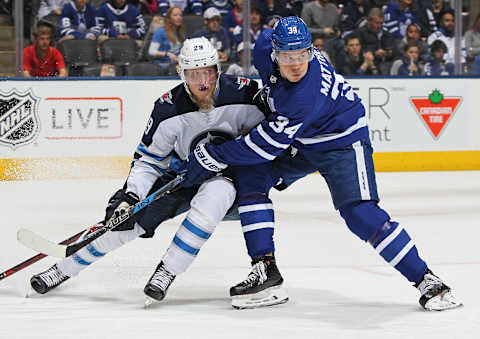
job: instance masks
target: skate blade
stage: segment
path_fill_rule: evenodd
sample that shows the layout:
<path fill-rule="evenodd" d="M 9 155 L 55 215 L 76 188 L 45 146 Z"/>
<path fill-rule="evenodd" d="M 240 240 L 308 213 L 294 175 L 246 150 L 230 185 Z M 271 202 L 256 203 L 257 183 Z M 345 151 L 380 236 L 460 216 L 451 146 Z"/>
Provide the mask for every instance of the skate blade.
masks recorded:
<path fill-rule="evenodd" d="M 150 308 L 150 306 L 158 302 L 158 301 L 148 296 L 146 296 L 144 304 L 144 308 L 146 309 Z"/>
<path fill-rule="evenodd" d="M 256 308 L 272 306 L 281 304 L 285 303 L 289 300 L 288 296 L 286 292 L 283 288 L 276 286 L 278 287 L 272 287 L 258 293 L 239 296 L 232 296 L 232 307 L 236 309 L 252 309 Z"/>
<path fill-rule="evenodd" d="M 438 295 L 430 299 L 425 305 L 425 310 L 430 311 L 441 311 L 458 308 L 463 306 L 463 303 L 457 300 L 453 293 L 449 291 Z"/>

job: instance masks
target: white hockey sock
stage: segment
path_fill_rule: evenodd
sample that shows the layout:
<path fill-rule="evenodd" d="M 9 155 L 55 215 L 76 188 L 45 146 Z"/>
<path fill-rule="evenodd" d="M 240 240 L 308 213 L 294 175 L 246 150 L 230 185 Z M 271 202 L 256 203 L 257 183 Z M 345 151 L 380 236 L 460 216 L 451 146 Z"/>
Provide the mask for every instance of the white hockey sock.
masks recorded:
<path fill-rule="evenodd" d="M 71 256 L 68 257 L 57 262 L 57 266 L 60 271 L 66 275 L 71 277 L 77 275 L 82 270 L 92 263 L 98 260 L 106 254 L 145 233 L 144 229 L 137 224 L 136 223 L 132 230 L 122 231 L 109 231 L 80 250 Z"/>
<path fill-rule="evenodd" d="M 191 209 L 177 231 L 172 242 L 162 260 L 167 270 L 174 275 L 178 275 L 186 271 L 195 259 L 201 248 L 211 235 L 215 229 L 216 225 L 213 225 L 197 212 L 195 210 Z"/>

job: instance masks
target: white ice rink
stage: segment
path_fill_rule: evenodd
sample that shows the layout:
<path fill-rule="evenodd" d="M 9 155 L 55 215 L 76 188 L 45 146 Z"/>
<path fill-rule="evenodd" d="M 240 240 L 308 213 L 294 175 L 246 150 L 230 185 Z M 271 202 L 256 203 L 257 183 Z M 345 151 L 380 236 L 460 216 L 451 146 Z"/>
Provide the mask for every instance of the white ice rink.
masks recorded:
<path fill-rule="evenodd" d="M 222 222 L 190 269 L 173 283 L 165 301 L 145 310 L 143 288 L 173 236 L 181 218 L 162 224 L 153 240 L 138 239 L 95 263 L 80 274 L 46 295 L 39 295 L 29 290 L 28 278 L 55 262 L 53 258 L 47 258 L 18 273 L 0 281 L 0 338 L 106 338 L 110 339 L 157 338 L 169 339 L 184 338 L 320 338 L 324 339 L 377 338 L 381 339 L 410 338 L 434 339 L 480 338 L 480 171 L 464 172 L 379 173 L 377 179 L 382 206 L 407 229 L 430 268 L 456 290 L 456 294 L 465 304 L 464 308 L 442 312 L 423 312 L 418 303 L 419 293 L 403 277 L 381 259 L 371 247 L 357 239 L 347 228 L 334 210 L 325 184 L 319 175 L 312 175 L 285 192 L 272 193 L 277 219 L 276 239 L 278 263 L 291 301 L 281 306 L 252 310 L 235 310 L 230 307 L 228 288 L 244 279 L 250 270 L 239 222 Z M 0 273 L 36 253 L 16 242 L 16 230 L 22 226 L 36 231 L 55 241 L 60 241 L 102 218 L 105 201 L 122 184 L 122 180 L 41 181 L 0 182 L 1 204 Z"/>

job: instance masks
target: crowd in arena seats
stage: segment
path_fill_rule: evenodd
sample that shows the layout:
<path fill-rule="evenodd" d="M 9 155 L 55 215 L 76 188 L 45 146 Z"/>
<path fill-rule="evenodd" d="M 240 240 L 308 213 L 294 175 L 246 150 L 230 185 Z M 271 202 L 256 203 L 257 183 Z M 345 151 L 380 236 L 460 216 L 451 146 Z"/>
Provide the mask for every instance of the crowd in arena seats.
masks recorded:
<path fill-rule="evenodd" d="M 53 46 L 63 53 L 70 77 L 90 74 L 93 66 L 102 75 L 135 75 L 134 69 L 149 75 L 175 75 L 179 52 L 185 38 L 203 36 L 208 38 L 217 49 L 223 70 L 231 74 L 241 74 L 244 51 L 251 50 L 261 32 L 272 26 L 279 17 L 293 15 L 301 16 L 312 33 L 313 45 L 331 61 L 339 72 L 345 75 L 380 75 L 425 76 L 455 75 L 455 15 L 448 0 L 255 0 L 250 0 L 250 44 L 243 43 L 243 5 L 246 0 L 34 0 L 35 24 L 51 25 Z M 467 28 L 461 43 L 461 60 L 464 73 L 480 75 L 480 13 L 467 13 L 476 16 L 473 26 Z M 93 65 L 71 57 L 80 45 L 67 43 L 72 39 L 92 40 L 96 59 Z M 256 76 L 256 71 L 253 66 L 245 75 Z M 109 50 L 113 57 L 103 55 Z M 141 66 L 131 66 L 140 62 Z M 111 40 L 121 41 L 112 44 Z"/>

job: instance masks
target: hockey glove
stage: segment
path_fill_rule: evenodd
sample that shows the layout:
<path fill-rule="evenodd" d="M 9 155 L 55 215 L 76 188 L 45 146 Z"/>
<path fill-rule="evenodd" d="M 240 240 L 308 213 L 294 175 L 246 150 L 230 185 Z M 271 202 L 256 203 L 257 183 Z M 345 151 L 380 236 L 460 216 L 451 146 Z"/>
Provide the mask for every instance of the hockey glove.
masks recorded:
<path fill-rule="evenodd" d="M 139 198 L 135 193 L 131 192 L 127 192 L 123 189 L 119 189 L 109 200 L 106 209 L 106 213 L 104 221 L 105 224 L 112 218 L 118 217 L 122 214 L 126 213 L 127 209 L 131 206 L 139 202 Z M 132 217 L 111 231 L 122 231 L 134 229 L 135 219 Z"/>
<path fill-rule="evenodd" d="M 216 161 L 208 152 L 208 148 L 212 146 L 206 144 L 199 144 L 187 158 L 182 169 L 186 172 L 185 178 L 180 185 L 184 187 L 189 187 L 203 183 L 207 179 L 228 167 L 228 165 Z"/>

